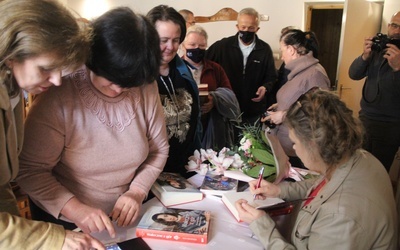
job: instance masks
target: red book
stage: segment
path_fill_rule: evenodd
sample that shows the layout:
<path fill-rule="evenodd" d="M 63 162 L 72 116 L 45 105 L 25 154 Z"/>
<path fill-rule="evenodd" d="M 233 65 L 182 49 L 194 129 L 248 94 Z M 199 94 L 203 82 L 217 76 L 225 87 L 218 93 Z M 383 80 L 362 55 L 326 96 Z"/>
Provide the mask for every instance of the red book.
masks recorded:
<path fill-rule="evenodd" d="M 203 244 L 207 244 L 208 240 L 210 220 L 211 218 L 210 212 L 201 210 L 180 209 L 168 208 L 157 206 L 151 206 L 145 213 L 141 219 L 136 229 L 136 237 L 149 238 L 172 241 L 196 243 Z"/>

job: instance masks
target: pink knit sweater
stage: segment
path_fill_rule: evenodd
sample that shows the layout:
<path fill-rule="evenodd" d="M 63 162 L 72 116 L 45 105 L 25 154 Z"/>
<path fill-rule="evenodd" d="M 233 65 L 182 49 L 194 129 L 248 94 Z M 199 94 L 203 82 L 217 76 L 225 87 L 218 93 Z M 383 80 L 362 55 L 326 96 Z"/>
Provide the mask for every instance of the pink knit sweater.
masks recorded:
<path fill-rule="evenodd" d="M 36 204 L 57 218 L 65 204 L 74 196 L 82 202 L 93 207 L 100 208 L 107 214 L 111 212 L 118 198 L 129 189 L 147 194 L 152 184 L 162 170 L 166 161 L 169 149 L 163 112 L 158 93 L 157 84 L 153 83 L 131 89 L 114 98 L 107 97 L 94 88 L 85 68 L 64 77 L 62 86 L 53 88 L 37 97 L 32 106 L 25 124 L 25 136 L 23 150 L 20 156 L 20 172 L 17 179 L 22 188 L 26 191 Z"/>

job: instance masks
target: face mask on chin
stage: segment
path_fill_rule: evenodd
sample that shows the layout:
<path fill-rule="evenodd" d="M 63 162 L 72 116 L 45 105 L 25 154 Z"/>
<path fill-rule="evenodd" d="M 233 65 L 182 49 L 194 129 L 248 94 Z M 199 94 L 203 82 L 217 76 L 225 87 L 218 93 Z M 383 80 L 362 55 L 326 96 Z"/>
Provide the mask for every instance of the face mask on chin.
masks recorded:
<path fill-rule="evenodd" d="M 239 38 L 244 42 L 242 43 L 248 44 L 253 41 L 255 34 L 255 32 L 245 31 L 239 31 Z"/>
<path fill-rule="evenodd" d="M 186 49 L 186 55 L 189 59 L 195 63 L 198 63 L 202 61 L 205 55 L 205 49 L 196 48 L 194 49 Z"/>

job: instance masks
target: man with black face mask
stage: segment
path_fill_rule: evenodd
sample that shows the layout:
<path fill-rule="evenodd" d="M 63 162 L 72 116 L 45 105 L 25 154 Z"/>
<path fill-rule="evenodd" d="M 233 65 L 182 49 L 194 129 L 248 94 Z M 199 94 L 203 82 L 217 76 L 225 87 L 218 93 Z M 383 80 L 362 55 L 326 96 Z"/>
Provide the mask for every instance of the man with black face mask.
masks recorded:
<path fill-rule="evenodd" d="M 242 117 L 243 123 L 252 124 L 256 121 L 267 108 L 266 99 L 276 80 L 277 74 L 274 62 L 272 51 L 269 45 L 260 39 L 256 34 L 259 29 L 259 24 L 260 20 L 258 12 L 252 8 L 245 8 L 238 13 L 237 24 L 238 33 L 233 36 L 225 38 L 214 43 L 206 52 L 206 58 L 216 62 L 223 67 L 230 81 L 233 90 L 239 102 L 241 110 L 243 113 Z"/>
<path fill-rule="evenodd" d="M 203 131 L 202 148 L 222 149 L 224 147 L 230 147 L 235 144 L 234 129 L 234 124 L 230 121 L 240 116 L 240 110 L 239 105 L 228 78 L 223 68 L 218 64 L 204 58 L 205 53 L 207 46 L 207 42 L 208 36 L 205 30 L 199 25 L 195 25 L 188 28 L 185 39 L 182 44 L 183 57 L 191 66 L 193 77 L 197 84 L 207 84 L 208 96 L 205 97 L 206 100 L 201 105 Z"/>

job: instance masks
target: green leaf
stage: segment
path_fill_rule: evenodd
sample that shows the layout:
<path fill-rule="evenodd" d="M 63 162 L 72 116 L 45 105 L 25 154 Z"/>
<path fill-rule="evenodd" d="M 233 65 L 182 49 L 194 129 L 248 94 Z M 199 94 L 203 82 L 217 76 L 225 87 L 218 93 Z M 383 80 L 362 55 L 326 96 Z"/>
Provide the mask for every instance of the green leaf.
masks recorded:
<path fill-rule="evenodd" d="M 276 173 L 276 168 L 274 167 L 263 165 L 259 165 L 252 168 L 243 168 L 243 172 L 247 175 L 254 178 L 258 178 L 259 172 L 262 166 L 264 166 L 265 167 L 263 177 L 266 177 Z"/>
<path fill-rule="evenodd" d="M 268 140 L 265 135 L 265 132 L 263 131 L 262 130 L 260 134 L 261 134 L 262 141 L 264 142 L 268 149 L 268 151 L 272 153 L 271 146 L 269 144 Z"/>
<path fill-rule="evenodd" d="M 251 150 L 258 149 L 262 149 L 266 150 L 267 148 L 265 144 L 261 142 L 253 140 L 252 143 L 253 149 Z"/>
<path fill-rule="evenodd" d="M 275 166 L 275 162 L 274 158 L 272 154 L 265 150 L 257 149 L 253 149 L 252 152 L 253 156 L 258 160 L 263 163 L 268 165 L 272 165 Z"/>

